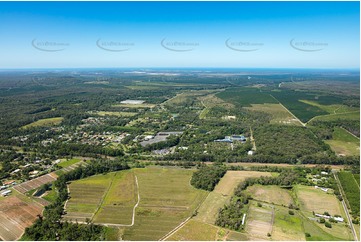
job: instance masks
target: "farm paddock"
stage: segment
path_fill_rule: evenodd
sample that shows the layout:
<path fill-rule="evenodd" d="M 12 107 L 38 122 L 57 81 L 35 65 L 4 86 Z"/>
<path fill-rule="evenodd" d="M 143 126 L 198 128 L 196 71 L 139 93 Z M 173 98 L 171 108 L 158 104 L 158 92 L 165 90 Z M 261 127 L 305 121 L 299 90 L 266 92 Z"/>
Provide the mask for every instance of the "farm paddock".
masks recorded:
<path fill-rule="evenodd" d="M 0 238 L 5 241 L 10 241 L 17 240 L 21 237 L 24 232 L 26 227 L 31 226 L 36 219 L 38 215 L 42 213 L 43 207 L 39 204 L 35 202 L 30 200 L 22 194 L 18 194 L 5 198 L 0 204 Z"/>

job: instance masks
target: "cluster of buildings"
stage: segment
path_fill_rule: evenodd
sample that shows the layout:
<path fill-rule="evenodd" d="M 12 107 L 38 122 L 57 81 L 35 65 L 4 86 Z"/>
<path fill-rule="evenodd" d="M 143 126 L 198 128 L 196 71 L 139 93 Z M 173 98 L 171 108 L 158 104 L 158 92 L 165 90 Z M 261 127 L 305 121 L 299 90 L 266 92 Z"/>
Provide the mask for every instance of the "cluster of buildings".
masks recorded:
<path fill-rule="evenodd" d="M 233 135 L 231 136 L 225 136 L 225 138 L 224 139 L 220 139 L 214 140 L 214 142 L 218 142 L 233 143 L 235 141 L 241 142 L 243 143 L 247 141 L 245 140 L 247 140 L 245 136 L 241 135 Z"/>
<path fill-rule="evenodd" d="M 151 135 L 147 135 L 143 137 L 143 141 L 139 143 L 141 144 L 140 145 L 144 147 L 148 145 L 164 141 L 166 141 L 167 138 L 172 135 L 178 136 L 184 133 L 181 131 L 173 131 L 171 132 L 160 132 L 155 135 L 156 136 Z M 137 140 L 139 140 L 139 137 L 136 137 Z"/>
<path fill-rule="evenodd" d="M 332 217 L 335 221 L 340 222 L 344 222 L 344 219 L 341 217 L 335 217 L 327 215 L 321 214 L 319 214 L 315 213 L 315 216 L 318 217 L 326 219 L 331 219 Z"/>
<path fill-rule="evenodd" d="M 11 194 L 12 192 L 12 191 L 8 189 L 10 187 L 17 184 L 14 180 L 12 180 L 4 182 L 2 186 L 0 186 L 0 189 L 1 193 L 0 191 L 1 196 L 5 197 Z"/>

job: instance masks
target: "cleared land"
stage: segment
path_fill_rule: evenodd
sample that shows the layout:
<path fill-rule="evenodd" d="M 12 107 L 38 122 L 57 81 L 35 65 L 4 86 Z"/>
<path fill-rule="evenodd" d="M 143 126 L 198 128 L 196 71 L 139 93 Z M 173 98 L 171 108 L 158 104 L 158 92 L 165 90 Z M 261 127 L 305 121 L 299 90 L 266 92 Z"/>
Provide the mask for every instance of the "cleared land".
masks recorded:
<path fill-rule="evenodd" d="M 332 135 L 332 140 L 326 140 L 325 142 L 330 145 L 332 149 L 336 154 L 341 155 L 359 155 L 360 151 L 360 140 L 355 137 L 346 131 L 345 129 L 336 127 Z"/>
<path fill-rule="evenodd" d="M 356 120 L 356 121 L 360 119 L 360 112 L 358 111 L 354 112 L 344 113 L 338 114 L 340 113 L 335 114 L 331 114 L 327 115 L 317 116 L 312 119 L 312 121 L 326 121 L 343 120 Z"/>
<path fill-rule="evenodd" d="M 271 235 L 272 235 L 272 240 L 285 241 L 298 241 L 305 240 L 305 235 L 303 229 L 302 223 L 302 219 L 299 217 L 297 212 L 295 212 L 295 215 L 291 215 L 288 213 L 289 209 L 284 207 L 276 206 L 275 209 L 275 215 L 273 227 Z"/>
<path fill-rule="evenodd" d="M 270 203 L 287 206 L 293 202 L 292 198 L 289 191 L 285 189 L 280 188 L 279 186 L 272 185 L 266 186 L 258 185 L 254 185 L 252 186 L 247 188 L 247 192 L 251 195 L 253 199 Z"/>
<path fill-rule="evenodd" d="M 312 215 L 312 210 L 316 213 L 322 214 L 326 211 L 333 215 L 337 214 L 340 215 L 342 209 L 341 205 L 334 194 L 329 194 L 321 190 L 311 186 L 297 185 L 299 186 L 295 187 L 300 205 L 302 211 L 311 213 L 307 215 Z"/>
<path fill-rule="evenodd" d="M 54 173 L 50 173 L 45 175 L 44 175 L 34 179 L 17 185 L 13 187 L 14 189 L 23 194 L 31 190 L 39 188 L 41 185 L 45 184 L 50 183 L 56 180 L 58 176 Z"/>
<path fill-rule="evenodd" d="M 37 203 L 29 199 L 21 194 L 15 194 L 1 201 L 0 206 L 0 239 L 6 241 L 10 241 L 17 240 L 21 237 L 24 232 L 26 227 L 30 226 L 36 219 L 38 214 L 42 214 L 43 207 Z"/>
<path fill-rule="evenodd" d="M 79 160 L 81 159 L 71 159 L 69 160 L 65 160 L 59 163 L 58 166 L 64 168 L 68 167 L 81 161 Z"/>
<path fill-rule="evenodd" d="M 309 217 L 314 217 L 311 212 L 322 214 L 327 211 L 332 215 L 342 215 L 346 220 L 341 203 L 338 200 L 335 195 L 326 193 L 318 189 L 309 186 L 297 185 L 295 188 L 301 211 L 306 216 L 305 220 Z M 348 240 L 352 239 L 352 235 L 350 229 L 343 223 L 333 223 L 331 228 L 326 227 L 322 224 L 315 222 L 310 221 L 324 232 L 315 232 L 318 239 L 323 237 L 327 240 Z M 308 232 L 306 228 L 304 232 Z"/>
<path fill-rule="evenodd" d="M 135 169 L 134 172 L 138 178 L 140 197 L 140 203 L 136 210 L 135 221 L 134 227 L 126 228 L 123 239 L 128 240 L 157 240 L 164 236 L 182 222 L 192 215 L 194 211 L 204 199 L 207 194 L 207 192 L 196 189 L 191 186 L 189 182 L 194 171 L 176 168 L 171 168 L 149 167 L 145 169 Z"/>
<path fill-rule="evenodd" d="M 141 103 L 143 104 L 116 104 L 112 105 L 112 107 L 129 108 L 153 108 L 157 105 L 153 104 Z"/>
<path fill-rule="evenodd" d="M 262 207 L 257 206 L 257 202 L 250 202 L 250 206 L 247 214 L 245 230 L 249 236 L 250 240 L 269 240 L 268 233 L 272 234 L 272 227 L 274 219 L 274 206 L 272 205 L 266 204 L 262 204 Z"/>
<path fill-rule="evenodd" d="M 57 125 L 61 123 L 63 119 L 63 117 L 57 117 L 53 118 L 41 119 L 32 123 L 26 125 L 21 128 L 24 129 L 25 129 L 33 127 L 50 126 L 52 126 Z"/>
<path fill-rule="evenodd" d="M 69 185 L 70 197 L 65 206 L 66 214 L 63 219 L 76 221 L 83 222 L 87 219 L 91 219 L 93 216 L 105 195 L 107 190 L 109 187 L 113 178 L 114 178 L 114 173 L 109 173 L 105 175 L 98 175 L 90 177 L 85 179 L 79 180 L 73 182 Z"/>
<path fill-rule="evenodd" d="M 127 171 L 122 172 L 117 172 L 107 193 L 104 199 L 100 208 L 96 214 L 93 220 L 95 223 L 110 224 L 121 224 L 130 225 L 132 222 L 133 208 L 137 201 L 137 189 L 136 187 L 134 173 Z"/>
<path fill-rule="evenodd" d="M 100 116 L 109 116 L 126 117 L 131 117 L 137 115 L 137 113 L 135 112 L 120 112 L 104 111 L 97 111 L 99 112 L 94 113 Z"/>
<path fill-rule="evenodd" d="M 279 124 L 300 125 L 302 124 L 290 114 L 282 105 L 278 104 L 271 104 L 267 103 L 265 104 L 251 104 L 251 107 L 247 107 L 247 109 L 254 111 L 264 112 L 271 115 L 272 117 L 270 123 Z"/>
<path fill-rule="evenodd" d="M 216 239 L 219 228 L 213 225 L 208 224 L 197 221 L 192 219 L 188 222 L 183 227 L 170 237 L 166 240 L 175 241 L 215 241 Z"/>
<path fill-rule="evenodd" d="M 149 167 L 142 169 L 137 169 L 115 172 L 104 175 L 98 175 L 72 182 L 69 186 L 70 192 L 70 198 L 66 205 L 67 214 L 63 218 L 74 221 L 84 222 L 86 218 L 91 219 L 96 224 L 107 224 L 113 226 L 123 227 L 124 232 L 123 239 L 130 240 L 158 240 L 177 226 L 187 218 L 191 216 L 195 209 L 204 199 L 208 192 L 195 189 L 189 183 L 193 170 L 170 168 Z M 135 174 L 138 179 L 140 198 L 139 206 L 135 209 L 135 223 L 133 227 L 128 227 L 132 222 L 133 209 L 138 200 L 137 197 L 138 191 L 135 184 Z"/>
<path fill-rule="evenodd" d="M 331 114 L 339 114 L 343 113 L 359 111 L 359 108 L 354 107 L 350 107 L 345 105 L 334 104 L 330 105 L 323 105 L 318 103 L 314 101 L 306 100 L 301 100 L 299 101 L 310 105 L 315 106 Z"/>
<path fill-rule="evenodd" d="M 210 224 L 214 224 L 218 214 L 219 209 L 223 207 L 225 203 L 227 203 L 233 193 L 234 190 L 240 182 L 250 177 L 271 176 L 271 173 L 266 172 L 246 171 L 228 171 L 225 175 L 217 185 L 214 190 L 207 197 L 198 210 L 198 214 L 194 219 L 202 222 Z"/>

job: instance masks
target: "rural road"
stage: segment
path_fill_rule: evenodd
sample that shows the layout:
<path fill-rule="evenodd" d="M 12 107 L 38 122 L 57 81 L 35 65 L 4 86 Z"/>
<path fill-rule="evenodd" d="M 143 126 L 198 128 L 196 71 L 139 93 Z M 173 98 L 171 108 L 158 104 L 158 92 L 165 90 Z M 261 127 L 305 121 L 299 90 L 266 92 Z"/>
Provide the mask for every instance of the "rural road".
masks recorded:
<path fill-rule="evenodd" d="M 350 227 L 355 241 L 358 241 L 357 235 L 354 227 L 352 223 L 352 220 L 349 214 L 345 201 L 344 193 L 341 186 L 340 181 L 339 182 L 338 178 L 334 172 L 333 174 L 334 176 L 338 186 L 340 190 L 341 191 L 342 191 L 343 200 L 341 202 L 343 206 L 345 212 L 349 222 L 349 225 Z"/>

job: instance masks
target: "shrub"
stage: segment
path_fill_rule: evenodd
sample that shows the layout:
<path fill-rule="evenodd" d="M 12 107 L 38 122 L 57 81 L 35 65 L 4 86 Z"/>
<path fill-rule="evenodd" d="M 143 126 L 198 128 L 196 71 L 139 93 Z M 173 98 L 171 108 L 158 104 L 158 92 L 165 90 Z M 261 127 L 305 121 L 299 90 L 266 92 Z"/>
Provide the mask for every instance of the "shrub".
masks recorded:
<path fill-rule="evenodd" d="M 262 204 L 258 202 L 257 205 L 258 207 L 262 207 Z"/>
<path fill-rule="evenodd" d="M 311 237 L 311 234 L 307 233 L 305 233 L 306 238 L 307 237 Z"/>
<path fill-rule="evenodd" d="M 327 222 L 325 222 L 325 226 L 328 228 L 332 228 L 332 227 L 331 223 Z"/>
<path fill-rule="evenodd" d="M 320 218 L 320 223 L 325 223 L 325 219 L 324 218 Z"/>
<path fill-rule="evenodd" d="M 290 210 L 288 211 L 289 215 L 294 215 L 294 211 L 292 210 Z"/>

